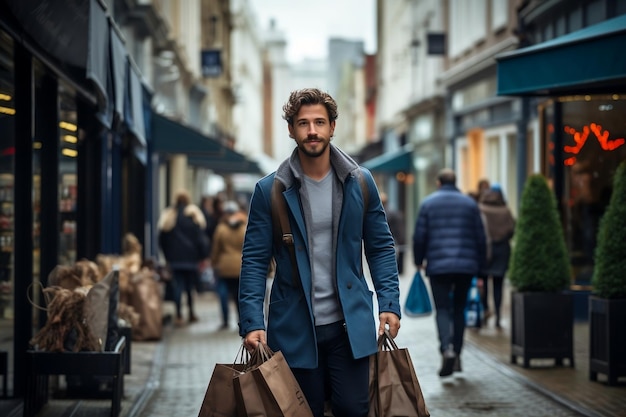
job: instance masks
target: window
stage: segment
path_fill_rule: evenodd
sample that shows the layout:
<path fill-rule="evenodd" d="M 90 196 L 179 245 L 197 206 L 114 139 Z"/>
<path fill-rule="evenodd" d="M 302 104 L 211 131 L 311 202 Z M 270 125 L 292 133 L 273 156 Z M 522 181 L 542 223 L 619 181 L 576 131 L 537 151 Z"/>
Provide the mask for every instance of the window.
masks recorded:
<path fill-rule="evenodd" d="M 507 24 L 508 16 L 508 2 L 500 0 L 491 0 L 491 29 L 494 31 L 500 29 Z"/>
<path fill-rule="evenodd" d="M 611 196 L 613 175 L 620 162 L 626 159 L 626 128 L 623 122 L 623 115 L 626 111 L 626 99 L 616 96 L 596 97 L 588 101 L 572 99 L 563 102 L 563 160 L 558 162 L 564 164 L 564 195 L 562 204 L 566 231 L 567 244 L 569 249 L 575 279 L 577 283 L 588 284 L 593 270 L 593 255 L 595 248 L 599 221 L 603 214 Z"/>

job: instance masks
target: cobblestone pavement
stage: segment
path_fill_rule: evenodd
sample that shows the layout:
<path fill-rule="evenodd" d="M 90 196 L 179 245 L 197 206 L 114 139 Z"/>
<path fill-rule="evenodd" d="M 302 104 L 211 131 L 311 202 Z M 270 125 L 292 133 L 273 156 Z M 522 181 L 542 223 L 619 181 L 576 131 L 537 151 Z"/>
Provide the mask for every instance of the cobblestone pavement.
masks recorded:
<path fill-rule="evenodd" d="M 580 415 L 531 388 L 506 368 L 475 347 L 466 343 L 462 357 L 463 372 L 447 378 L 440 378 L 437 373 L 440 365 L 434 316 L 419 318 L 403 318 L 401 331 L 395 342 L 401 347 L 408 347 L 431 415 L 435 417 L 492 416 L 504 417 L 527 416 L 576 416 Z M 219 331 L 219 303 L 213 294 L 204 294 L 198 298 L 200 321 L 186 327 L 167 330 L 161 359 L 155 358 L 156 368 L 160 373 L 159 381 L 135 415 L 146 417 L 197 416 L 215 363 L 233 363 L 241 342 L 233 319 L 231 330 Z M 401 294 L 405 294 L 411 279 L 405 277 L 401 281 Z"/>

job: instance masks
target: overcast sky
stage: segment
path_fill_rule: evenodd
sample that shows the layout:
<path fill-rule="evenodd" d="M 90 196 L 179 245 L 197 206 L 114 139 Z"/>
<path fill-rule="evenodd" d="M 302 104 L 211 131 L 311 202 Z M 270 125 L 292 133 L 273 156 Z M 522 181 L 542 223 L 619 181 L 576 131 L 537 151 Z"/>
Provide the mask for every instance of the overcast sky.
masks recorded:
<path fill-rule="evenodd" d="M 266 30 L 269 26 L 270 19 L 274 18 L 278 29 L 285 33 L 287 41 L 287 59 L 291 62 L 300 62 L 304 57 L 319 58 L 326 57 L 328 39 L 332 37 L 339 37 L 354 40 L 363 40 L 365 44 L 365 52 L 374 53 L 376 49 L 376 35 L 375 8 L 376 0 L 317 0 L 313 1 L 291 0 L 249 0 L 250 4 L 254 9 L 262 29 Z"/>

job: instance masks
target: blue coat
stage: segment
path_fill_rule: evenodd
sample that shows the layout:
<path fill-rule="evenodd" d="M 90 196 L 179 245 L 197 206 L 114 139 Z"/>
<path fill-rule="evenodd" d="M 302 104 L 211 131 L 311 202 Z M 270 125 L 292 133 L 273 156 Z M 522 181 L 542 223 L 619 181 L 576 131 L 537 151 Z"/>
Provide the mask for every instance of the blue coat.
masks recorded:
<path fill-rule="evenodd" d="M 416 222 L 413 239 L 414 261 L 416 265 L 420 266 L 425 259 L 427 263 L 426 270 L 426 276 L 432 276 L 452 274 L 461 274 L 478 275 L 485 265 L 486 261 L 486 235 L 478 205 L 472 198 L 462 193 L 453 185 L 443 185 L 423 201 Z"/>
<path fill-rule="evenodd" d="M 316 368 L 318 358 L 312 302 L 312 282 L 306 222 L 299 191 L 300 182 L 293 172 L 293 155 L 275 172 L 257 182 L 250 204 L 249 219 L 243 250 L 239 300 L 240 336 L 244 336 L 252 330 L 265 329 L 263 310 L 267 270 L 272 257 L 276 258 L 276 270 L 270 298 L 267 338 L 268 344 L 273 350 L 281 350 L 291 368 Z M 364 247 L 379 305 L 379 312 L 392 312 L 400 316 L 399 289 L 394 244 L 376 186 L 370 172 L 362 168 L 331 144 L 331 163 L 341 185 L 335 192 L 334 214 L 338 229 L 334 231 L 336 289 L 354 358 L 362 358 L 377 352 L 377 330 L 373 308 L 373 293 L 369 289 L 362 270 L 362 248 Z M 283 243 L 274 243 L 270 193 L 275 176 L 286 185 L 284 195 L 294 240 L 299 277 L 292 277 L 292 266 L 288 249 Z M 367 209 L 363 207 L 363 198 L 357 176 L 357 169 L 361 169 L 370 190 Z"/>

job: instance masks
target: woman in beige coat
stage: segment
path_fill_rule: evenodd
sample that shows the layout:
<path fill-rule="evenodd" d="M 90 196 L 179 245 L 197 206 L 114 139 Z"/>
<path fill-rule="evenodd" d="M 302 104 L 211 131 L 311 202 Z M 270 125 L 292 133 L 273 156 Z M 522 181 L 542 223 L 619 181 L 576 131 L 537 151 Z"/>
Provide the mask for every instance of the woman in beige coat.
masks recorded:
<path fill-rule="evenodd" d="M 238 304 L 239 277 L 242 260 L 242 251 L 247 224 L 247 216 L 235 201 L 228 201 L 224 203 L 224 216 L 217 226 L 213 236 L 211 255 L 211 263 L 217 278 L 217 292 L 220 299 L 222 312 L 222 321 L 221 329 L 229 329 L 229 303 L 231 298 L 235 303 L 238 315 L 239 311 Z"/>

